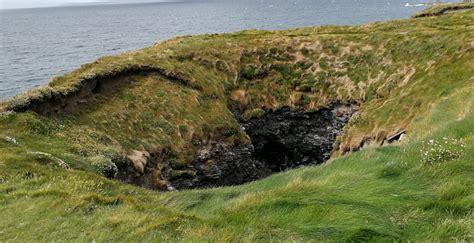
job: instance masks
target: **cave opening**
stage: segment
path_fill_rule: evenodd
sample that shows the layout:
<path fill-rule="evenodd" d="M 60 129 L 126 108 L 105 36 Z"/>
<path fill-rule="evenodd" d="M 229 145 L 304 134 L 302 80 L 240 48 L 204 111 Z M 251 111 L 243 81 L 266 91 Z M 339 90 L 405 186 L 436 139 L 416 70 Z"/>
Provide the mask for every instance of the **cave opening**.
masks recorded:
<path fill-rule="evenodd" d="M 280 142 L 276 136 L 270 136 L 264 138 L 261 142 L 262 144 L 258 147 L 254 147 L 253 155 L 256 159 L 264 162 L 268 166 L 271 171 L 276 172 L 280 172 L 286 170 L 288 167 L 288 162 L 294 160 L 296 156 L 294 155 L 292 151 L 287 148 Z"/>
<path fill-rule="evenodd" d="M 355 107 L 351 105 L 334 105 L 334 106 L 311 112 L 307 112 L 303 110 L 293 110 L 289 108 L 284 108 L 273 111 L 267 111 L 262 117 L 254 118 L 245 121 L 241 120 L 241 124 L 250 138 L 253 148 L 252 157 L 264 164 L 270 170 L 274 173 L 283 171 L 305 165 L 311 165 L 323 163 L 329 159 L 335 142 L 338 135 L 342 134 L 343 129 L 346 124 L 355 110 Z"/>
<path fill-rule="evenodd" d="M 320 164 L 330 159 L 336 137 L 342 134 L 344 127 L 358 107 L 352 105 L 335 105 L 310 112 L 285 108 L 272 111 L 268 110 L 261 116 L 245 120 L 241 118 L 243 114 L 235 113 L 236 117 L 242 128 L 250 139 L 250 143 L 243 144 L 239 143 L 231 143 L 224 141 L 214 141 L 204 144 L 197 150 L 195 158 L 184 168 L 176 169 L 172 168 L 166 163 L 168 156 L 164 156 L 161 162 L 148 163 L 144 174 L 130 173 L 134 168 L 121 174 L 123 180 L 154 189 L 162 188 L 153 186 L 153 182 L 159 180 L 166 186 L 165 190 L 204 188 L 238 185 L 261 179 L 275 173 L 302 166 Z M 160 165 L 158 171 L 155 165 Z"/>
<path fill-rule="evenodd" d="M 275 110 L 268 110 L 261 116 L 249 119 L 244 119 L 241 113 L 235 112 L 236 117 L 243 129 L 250 139 L 250 143 L 235 145 L 220 142 L 204 148 L 198 152 L 199 156 L 191 163 L 196 173 L 196 177 L 189 179 L 175 179 L 171 181 L 172 186 L 179 189 L 186 188 L 197 188 L 236 185 L 257 180 L 278 172 L 306 165 L 314 165 L 322 163 L 329 159 L 337 136 L 342 134 L 344 127 L 357 108 L 356 106 L 335 104 L 329 107 L 310 112 L 302 110 L 295 110 L 288 107 Z"/>

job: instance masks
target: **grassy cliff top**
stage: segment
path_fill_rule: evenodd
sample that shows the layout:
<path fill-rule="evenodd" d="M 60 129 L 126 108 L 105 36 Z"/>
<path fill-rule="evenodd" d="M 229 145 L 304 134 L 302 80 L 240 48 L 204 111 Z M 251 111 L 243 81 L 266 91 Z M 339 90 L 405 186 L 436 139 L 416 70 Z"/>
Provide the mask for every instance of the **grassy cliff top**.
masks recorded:
<path fill-rule="evenodd" d="M 357 26 L 329 26 L 278 31 L 251 30 L 227 34 L 178 37 L 141 50 L 102 58 L 71 73 L 53 79 L 48 86 L 22 94 L 1 105 L 0 128 L 0 240 L 26 241 L 75 240 L 131 240 L 242 241 L 365 240 L 473 240 L 474 179 L 474 109 L 474 9 L 427 18 L 416 18 Z M 101 174 L 112 165 L 120 163 L 133 151 L 166 152 L 173 156 L 172 166 L 177 172 L 195 156 L 197 146 L 223 140 L 232 143 L 246 143 L 249 139 L 239 128 L 232 111 L 237 110 L 251 117 L 257 111 L 288 107 L 310 111 L 336 103 L 356 103 L 359 107 L 334 147 L 334 157 L 353 152 L 321 166 L 304 168 L 279 174 L 257 182 L 235 187 L 167 193 L 147 190 L 104 178 Z M 402 130 L 408 134 L 401 144 L 379 147 L 384 140 Z"/>
<path fill-rule="evenodd" d="M 457 4 L 440 4 L 434 5 L 429 8 L 420 12 L 413 16 L 414 18 L 427 17 L 439 16 L 445 14 L 447 14 L 455 12 L 466 11 L 474 8 L 474 3 L 459 3 Z"/>

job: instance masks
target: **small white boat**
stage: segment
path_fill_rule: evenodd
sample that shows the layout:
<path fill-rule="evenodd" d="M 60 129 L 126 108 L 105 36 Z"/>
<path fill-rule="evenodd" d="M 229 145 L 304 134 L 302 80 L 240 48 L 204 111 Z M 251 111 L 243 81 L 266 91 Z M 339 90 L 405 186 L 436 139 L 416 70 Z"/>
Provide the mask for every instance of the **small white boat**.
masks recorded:
<path fill-rule="evenodd" d="M 419 7 L 424 6 L 427 4 L 421 3 L 413 4 L 407 3 L 406 2 L 405 7 Z"/>

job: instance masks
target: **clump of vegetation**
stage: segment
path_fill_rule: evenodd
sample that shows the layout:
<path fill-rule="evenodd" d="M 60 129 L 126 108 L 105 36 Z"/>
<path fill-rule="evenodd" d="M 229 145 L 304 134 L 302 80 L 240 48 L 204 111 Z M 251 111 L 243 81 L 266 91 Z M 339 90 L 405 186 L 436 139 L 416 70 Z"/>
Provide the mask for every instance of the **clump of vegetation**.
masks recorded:
<path fill-rule="evenodd" d="M 194 53 L 190 52 L 192 53 L 187 53 L 180 55 L 176 56 L 176 59 L 181 62 L 188 61 L 189 61 L 193 60 L 194 56 Z"/>
<path fill-rule="evenodd" d="M 255 65 L 249 64 L 248 63 L 241 71 L 241 76 L 246 79 L 250 80 L 261 77 L 265 76 L 267 73 L 267 71 L 263 68 Z"/>
<path fill-rule="evenodd" d="M 436 140 L 432 139 L 424 142 L 420 151 L 422 156 L 422 162 L 425 164 L 434 166 L 444 162 L 462 157 L 465 153 L 464 154 L 464 150 L 467 146 L 463 143 L 462 139 L 458 139 L 443 137 L 441 141 Z"/>
<path fill-rule="evenodd" d="M 117 166 L 108 158 L 104 156 L 95 156 L 90 158 L 89 161 L 91 161 L 91 163 L 95 168 L 97 172 L 109 178 L 114 178 L 117 176 L 118 170 Z"/>
<path fill-rule="evenodd" d="M 304 56 L 308 56 L 310 54 L 310 50 L 307 48 L 303 47 L 300 51 Z"/>
<path fill-rule="evenodd" d="M 229 72 L 229 67 L 225 62 L 221 60 L 217 60 L 215 64 L 217 70 L 224 72 Z"/>
<path fill-rule="evenodd" d="M 247 110 L 246 110 L 242 116 L 244 120 L 248 121 L 249 120 L 255 118 L 259 118 L 266 114 L 265 110 L 264 110 L 260 108 L 255 108 L 257 109 Z"/>
<path fill-rule="evenodd" d="M 306 70 L 312 66 L 313 66 L 313 63 L 309 61 L 299 61 L 296 63 L 296 67 L 303 70 Z"/>

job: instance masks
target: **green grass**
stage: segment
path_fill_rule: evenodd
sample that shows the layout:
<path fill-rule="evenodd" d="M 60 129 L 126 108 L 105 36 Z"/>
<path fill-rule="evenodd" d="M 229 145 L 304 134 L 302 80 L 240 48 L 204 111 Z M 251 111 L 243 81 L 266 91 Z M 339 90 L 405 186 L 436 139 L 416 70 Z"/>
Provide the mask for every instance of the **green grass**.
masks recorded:
<path fill-rule="evenodd" d="M 474 231 L 474 109 L 474 14 L 473 10 L 434 17 L 376 23 L 363 26 L 331 26 L 280 31 L 252 30 L 226 34 L 179 37 L 145 49 L 99 60 L 67 75 L 53 79 L 48 87 L 21 95 L 1 105 L 0 126 L 0 241 L 178 241 L 433 241 L 474 241 Z M 313 110 L 335 101 L 352 102 L 360 105 L 360 112 L 352 118 L 338 142 L 333 160 L 321 166 L 296 169 L 241 186 L 167 193 L 143 189 L 100 176 L 115 165 L 127 162 L 125 158 L 132 150 L 165 151 L 169 154 L 174 176 L 182 175 L 199 147 L 213 141 L 248 143 L 228 107 L 231 103 L 242 110 L 247 118 L 260 116 L 263 110 L 287 106 Z M 33 112 L 11 112 L 56 96 L 66 97 L 76 93 L 90 80 L 116 81 L 72 111 L 54 116 L 41 116 Z M 401 144 L 368 148 L 337 158 L 351 150 L 360 150 L 361 140 L 379 141 L 404 128 L 408 134 Z M 154 69 L 149 72 L 131 74 L 129 70 Z"/>
<path fill-rule="evenodd" d="M 432 240 L 440 241 L 457 240 L 473 241 L 473 228 L 474 191 L 472 187 L 474 171 L 472 160 L 474 153 L 473 115 L 474 99 L 470 96 L 474 90 L 473 85 L 466 89 L 455 93 L 438 102 L 424 119 L 416 123 L 417 131 L 424 131 L 403 145 L 367 149 L 333 161 L 322 166 L 299 169 L 279 174 L 260 181 L 237 187 L 167 193 L 149 191 L 102 178 L 93 174 L 74 170 L 64 170 L 37 163 L 28 158 L 17 158 L 1 165 L 9 170 L 2 170 L 0 187 L 2 220 L 0 224 L 2 231 L 1 240 L 74 240 L 78 241 L 131 240 L 166 240 L 215 241 L 238 240 L 250 241 L 283 240 Z M 461 150 L 463 156 L 446 160 L 435 166 L 421 163 L 420 143 L 431 139 L 441 140 L 444 136 L 463 140 L 467 147 Z M 459 102 L 472 105 L 467 107 L 458 106 Z M 426 133 L 426 128 L 433 132 Z"/>

